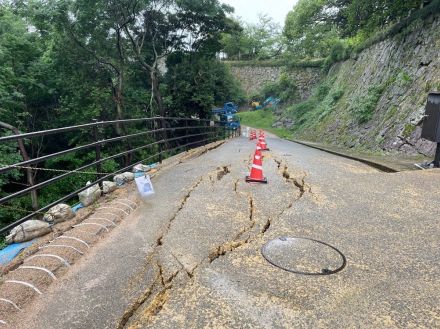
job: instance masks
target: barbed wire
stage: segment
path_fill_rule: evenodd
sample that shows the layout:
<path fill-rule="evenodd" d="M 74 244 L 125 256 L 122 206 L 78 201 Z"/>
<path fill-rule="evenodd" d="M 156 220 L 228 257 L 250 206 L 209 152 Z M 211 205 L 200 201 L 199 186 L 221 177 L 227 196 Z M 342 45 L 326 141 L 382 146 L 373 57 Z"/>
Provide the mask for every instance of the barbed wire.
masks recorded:
<path fill-rule="evenodd" d="M 109 175 L 113 173 L 109 172 L 92 172 L 73 170 L 54 169 L 48 168 L 32 167 L 28 166 L 10 165 L 0 164 L 0 169 L 6 168 L 6 167 L 10 168 L 25 169 L 29 169 L 39 171 L 57 172 L 62 173 L 74 173 L 81 174 L 100 175 Z"/>
<path fill-rule="evenodd" d="M 33 211 L 27 210 L 23 208 L 14 207 L 5 205 L 0 205 L 0 208 L 3 208 L 11 210 L 23 212 L 28 213 L 42 214 L 43 216 L 45 213 L 46 212 Z"/>

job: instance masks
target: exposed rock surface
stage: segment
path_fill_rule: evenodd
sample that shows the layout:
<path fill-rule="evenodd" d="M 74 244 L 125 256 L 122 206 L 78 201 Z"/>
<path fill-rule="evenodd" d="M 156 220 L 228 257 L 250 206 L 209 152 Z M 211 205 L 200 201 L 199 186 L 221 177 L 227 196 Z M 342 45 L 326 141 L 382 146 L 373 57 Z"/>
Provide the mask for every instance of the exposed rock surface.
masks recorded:
<path fill-rule="evenodd" d="M 336 77 L 334 86 L 343 86 L 344 94 L 332 113 L 321 123 L 310 126 L 304 133 L 306 137 L 317 140 L 335 141 L 339 144 L 350 147 L 359 146 L 374 150 L 395 150 L 405 153 L 430 155 L 434 154 L 435 144 L 429 141 L 420 139 L 425 108 L 429 92 L 440 92 L 440 17 L 430 22 L 420 23 L 413 32 L 407 35 L 399 35 L 391 39 L 379 43 L 362 52 L 357 59 L 351 59 L 334 66 L 328 75 Z M 386 86 L 378 101 L 371 120 L 362 124 L 357 123 L 353 114 L 359 100 L 365 99 L 373 88 L 379 86 Z"/>
<path fill-rule="evenodd" d="M 294 137 L 301 139 L 372 151 L 391 151 L 414 155 L 432 156 L 435 151 L 435 143 L 420 138 L 427 99 L 430 92 L 440 92 L 440 16 L 416 22 L 402 33 L 367 48 L 354 58 L 333 65 L 327 75 L 322 80 L 330 88 L 329 95 L 339 95 L 335 101 L 329 96 L 320 106 L 310 106 L 309 112 L 300 120 L 295 120 L 295 113 L 286 111 L 279 116 L 273 127 L 293 127 Z M 261 89 L 263 84 L 276 79 L 284 68 L 232 67 L 232 70 L 248 93 Z M 291 75 L 298 78 L 298 86 L 302 100 L 310 96 L 313 88 L 319 81 L 319 69 L 296 69 Z M 367 120 L 358 120 L 361 111 L 366 111 Z M 289 116 L 293 117 L 293 121 L 288 120 Z"/>
<path fill-rule="evenodd" d="M 261 67 L 257 66 L 237 66 L 231 65 L 231 70 L 233 74 L 240 82 L 247 96 L 257 93 L 268 83 L 277 81 L 280 76 L 285 70 L 285 68 L 277 66 L 272 67 L 268 66 Z M 313 89 L 319 82 L 322 79 L 321 68 L 295 68 L 288 73 L 295 83 L 297 89 L 299 100 L 305 100 L 310 96 Z"/>

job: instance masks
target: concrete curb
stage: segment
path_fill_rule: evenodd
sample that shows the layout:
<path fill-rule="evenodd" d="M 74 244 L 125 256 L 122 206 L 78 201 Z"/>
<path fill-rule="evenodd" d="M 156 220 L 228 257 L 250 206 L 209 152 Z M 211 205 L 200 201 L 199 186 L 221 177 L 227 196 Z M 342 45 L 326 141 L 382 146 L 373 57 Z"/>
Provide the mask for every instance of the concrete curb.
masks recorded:
<path fill-rule="evenodd" d="M 387 165 L 367 159 L 359 157 L 357 157 L 341 152 L 339 152 L 322 147 L 324 146 L 319 146 L 303 141 L 301 141 L 293 139 L 286 139 L 286 140 L 302 145 L 323 151 L 327 153 L 328 153 L 346 158 L 363 163 L 379 170 L 383 172 L 391 173 L 395 173 L 401 171 Z"/>

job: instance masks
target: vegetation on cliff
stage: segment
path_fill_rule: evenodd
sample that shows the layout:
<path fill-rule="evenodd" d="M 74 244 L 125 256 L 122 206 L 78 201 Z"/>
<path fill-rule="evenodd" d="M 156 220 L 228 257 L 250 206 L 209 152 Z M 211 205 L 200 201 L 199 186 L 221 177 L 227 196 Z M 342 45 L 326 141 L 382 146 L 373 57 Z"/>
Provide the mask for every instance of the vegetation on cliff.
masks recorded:
<path fill-rule="evenodd" d="M 440 37 L 440 0 L 423 1 L 335 0 L 300 0 L 288 15 L 283 33 L 286 51 L 274 61 L 285 64 L 277 81 L 268 82 L 259 92 L 260 100 L 270 95 L 280 97 L 283 101 L 275 119 L 274 127 L 288 126 L 291 135 L 300 139 L 323 142 L 370 152 L 394 151 L 429 156 L 434 152 L 434 144 L 420 139 L 424 108 L 428 92 L 440 92 L 440 82 L 438 72 L 438 41 Z M 322 69 L 322 80 L 307 99 L 298 97 L 299 76 L 301 72 L 297 67 L 306 67 L 308 63 L 319 63 Z"/>

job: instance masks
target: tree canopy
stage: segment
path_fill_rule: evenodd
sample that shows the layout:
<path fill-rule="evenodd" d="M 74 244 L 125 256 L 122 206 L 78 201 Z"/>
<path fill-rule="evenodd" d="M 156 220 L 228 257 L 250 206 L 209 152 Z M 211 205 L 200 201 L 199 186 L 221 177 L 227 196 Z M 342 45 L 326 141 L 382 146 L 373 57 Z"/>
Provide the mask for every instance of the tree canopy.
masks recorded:
<path fill-rule="evenodd" d="M 160 115 L 208 118 L 211 109 L 228 101 L 237 101 L 241 99 L 240 89 L 224 65 L 216 60 L 215 54 L 220 51 L 222 34 L 234 30 L 236 24 L 227 16 L 233 9 L 217 0 L 18 0 L 0 2 L 0 136 L 20 131 L 27 132 L 85 123 L 93 119 L 112 120 Z M 62 134 L 49 143 L 44 138 L 27 141 L 23 147 L 30 157 L 51 153 L 76 145 L 89 138 L 88 132 Z M 86 176 L 78 179 L 65 180 L 41 191 L 39 198 L 49 202 L 83 185 L 90 177 Z M 0 175 L 0 196 L 30 182 L 23 171 L 16 170 Z M 93 154 L 85 152 L 48 161 L 43 165 L 53 168 L 75 168 L 93 159 Z M 1 166 L 22 160 L 23 155 L 16 143 L 1 144 Z M 1 208 L 0 222 L 9 221 L 21 215 Z M 123 134 L 126 127 L 116 125 L 107 132 L 110 136 Z M 13 201 L 24 208 L 30 208 L 32 202 L 28 197 Z M 33 179 L 37 183 L 51 177 L 44 173 L 34 171 Z M 102 151 L 109 153 L 128 146 L 120 144 Z M 109 161 L 102 170 L 113 170 L 118 163 Z"/>
<path fill-rule="evenodd" d="M 300 0 L 287 15 L 283 32 L 290 54 L 297 58 L 314 58 L 319 57 L 323 58 L 329 56 L 340 57 L 345 48 L 354 47 L 381 30 L 407 17 L 420 8 L 432 2 L 428 0 Z"/>
<path fill-rule="evenodd" d="M 267 15 L 260 15 L 258 23 L 254 24 L 241 22 L 238 20 L 234 20 L 235 25 L 229 32 L 223 33 L 221 41 L 222 49 L 229 59 L 266 59 L 274 57 L 280 54 L 284 46 L 282 39 L 282 28 Z"/>

